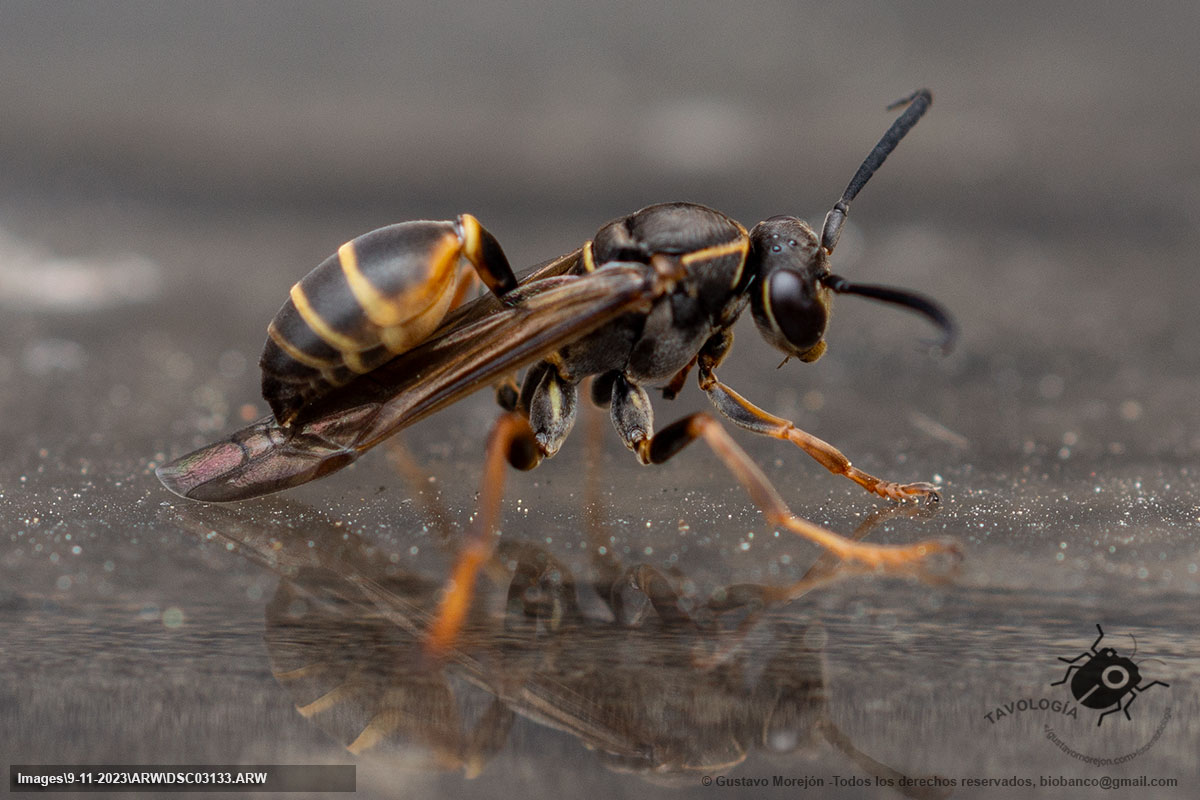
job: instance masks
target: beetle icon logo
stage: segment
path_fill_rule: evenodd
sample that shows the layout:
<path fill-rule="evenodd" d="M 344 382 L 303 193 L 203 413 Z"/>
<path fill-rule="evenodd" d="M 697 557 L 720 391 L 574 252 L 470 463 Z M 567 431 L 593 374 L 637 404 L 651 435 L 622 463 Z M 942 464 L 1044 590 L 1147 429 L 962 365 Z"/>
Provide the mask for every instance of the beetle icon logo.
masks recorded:
<path fill-rule="evenodd" d="M 1071 665 L 1062 679 L 1049 684 L 1055 686 L 1070 682 L 1070 690 L 1077 701 L 1085 707 L 1104 711 L 1100 715 L 1097 723 L 1098 727 L 1107 715 L 1121 711 L 1131 720 L 1129 707 L 1140 692 L 1157 685 L 1169 687 L 1167 683 L 1157 680 L 1142 686 L 1140 672 L 1132 657 L 1123 657 L 1112 647 L 1097 649 L 1104 636 L 1101 626 L 1096 624 L 1099 635 L 1089 650 L 1071 659 L 1058 657 L 1060 661 Z"/>

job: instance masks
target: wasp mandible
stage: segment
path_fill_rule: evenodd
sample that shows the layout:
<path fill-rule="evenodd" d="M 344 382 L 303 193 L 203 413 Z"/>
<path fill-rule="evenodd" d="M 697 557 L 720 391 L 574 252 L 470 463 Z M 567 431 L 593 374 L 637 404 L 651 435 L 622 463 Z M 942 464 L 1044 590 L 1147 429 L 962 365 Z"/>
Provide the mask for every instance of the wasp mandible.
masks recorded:
<path fill-rule="evenodd" d="M 826 350 L 825 334 L 833 294 L 857 295 L 901 306 L 925 316 L 940 330 L 942 350 L 950 348 L 956 328 L 949 314 L 935 301 L 907 290 L 854 283 L 832 272 L 829 263 L 854 197 L 933 102 L 924 89 L 888 107 L 904 109 L 868 155 L 826 218 L 820 235 L 796 216 L 774 216 L 749 229 L 713 208 L 682 202 L 653 205 L 604 225 L 583 247 L 545 263 L 518 281 L 496 239 L 468 214 L 452 222 L 412 222 L 389 226 L 352 240 L 293 287 L 286 303 L 271 323 L 261 363 L 264 395 L 274 414 L 156 470 L 165 487 L 186 498 L 217 502 L 242 500 L 299 485 L 342 468 L 388 436 L 486 385 L 498 385 L 497 398 L 505 410 L 489 436 L 479 516 L 456 565 L 432 637 L 433 649 L 449 647 L 465 614 L 479 567 L 491 555 L 506 463 L 525 471 L 558 451 L 575 422 L 580 383 L 591 376 L 590 400 L 609 409 L 617 433 L 642 464 L 662 464 L 694 440 L 703 439 L 745 488 L 773 526 L 784 527 L 827 548 L 842 558 L 883 565 L 911 563 L 949 546 L 932 540 L 909 546 L 880 546 L 854 542 L 794 515 L 759 468 L 710 413 L 695 413 L 655 432 L 648 385 L 671 400 L 694 368 L 701 388 L 724 417 L 748 431 L 791 442 L 827 468 L 890 500 L 938 498 L 933 484 L 886 481 L 855 468 L 839 449 L 754 405 L 718 379 L 716 370 L 733 345 L 732 326 L 748 305 L 760 334 L 789 358 L 815 362 Z M 460 305 L 475 275 L 491 290 L 478 300 Z M 519 387 L 512 375 L 528 367 Z"/>

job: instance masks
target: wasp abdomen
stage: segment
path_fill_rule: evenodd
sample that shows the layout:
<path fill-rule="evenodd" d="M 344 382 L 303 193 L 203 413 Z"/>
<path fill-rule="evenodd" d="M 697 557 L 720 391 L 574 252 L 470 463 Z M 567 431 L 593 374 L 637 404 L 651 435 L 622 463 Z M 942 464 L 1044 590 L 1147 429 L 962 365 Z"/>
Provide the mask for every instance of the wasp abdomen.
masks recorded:
<path fill-rule="evenodd" d="M 387 226 L 351 240 L 292 287 L 289 297 L 268 327 L 267 341 L 260 361 L 263 394 L 280 424 L 288 424 L 305 404 L 421 343 L 439 326 L 452 304 L 466 275 L 460 267 L 461 258 L 495 264 L 498 245 L 468 214 L 456 221 L 417 221 Z M 508 268 L 501 251 L 498 262 Z"/>

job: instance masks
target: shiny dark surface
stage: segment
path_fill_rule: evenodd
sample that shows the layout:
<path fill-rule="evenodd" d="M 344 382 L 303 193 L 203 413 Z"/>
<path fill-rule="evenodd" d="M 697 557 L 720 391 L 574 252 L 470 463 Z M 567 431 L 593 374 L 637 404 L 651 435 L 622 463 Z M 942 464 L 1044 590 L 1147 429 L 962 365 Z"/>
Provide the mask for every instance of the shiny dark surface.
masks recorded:
<path fill-rule="evenodd" d="M 703 202 L 747 224 L 784 212 L 818 223 L 891 116 L 883 106 L 920 84 L 934 90 L 932 109 L 856 199 L 830 266 L 851 281 L 914 288 L 945 303 L 962 328 L 953 354 L 932 360 L 920 346 L 926 322 L 879 303 L 836 297 L 821 361 L 783 366 L 745 321 L 721 378 L 752 400 L 839 446 L 861 468 L 892 479 L 938 481 L 944 500 L 936 514 L 886 518 L 870 534 L 877 543 L 951 537 L 967 554 L 953 581 L 931 585 L 900 577 L 850 575 L 775 609 L 731 657 L 746 691 L 686 706 L 673 691 L 713 685 L 687 668 L 680 648 L 720 646 L 644 612 L 617 624 L 590 586 L 601 574 L 590 533 L 601 525 L 621 571 L 645 564 L 675 580 L 682 610 L 699 617 L 722 586 L 782 586 L 801 577 L 820 553 L 772 532 L 711 455 L 694 446 L 663 467 L 639 468 L 604 423 L 600 456 L 590 456 L 584 421 L 556 458 L 509 480 L 503 539 L 549 552 L 578 582 L 586 633 L 524 651 L 504 631 L 509 570 L 490 576 L 476 654 L 499 652 L 526 671 L 599 664 L 587 690 L 674 723 L 639 728 L 677 762 L 745 749 L 730 778 L 821 777 L 830 796 L 899 796 L 888 788 L 828 785 L 834 775 L 873 779 L 839 742 L 904 775 L 1033 779 L 1032 796 L 1093 797 L 1098 787 L 1037 786 L 1040 778 L 1177 778 L 1177 788 L 1126 788 L 1112 796 L 1192 797 L 1197 783 L 1200 404 L 1197 162 L 1194 5 L 1021 7 L 841 5 L 835 10 L 752 3 L 741 8 L 498 6 L 141 5 L 82 6 L 8 2 L 0 14 L 0 101 L 0 573 L 0 761 L 15 763 L 357 763 L 360 795 L 478 797 L 502 794 L 795 796 L 797 787 L 712 786 L 622 770 L 630 763 L 514 701 L 512 727 L 477 779 L 431 770 L 416 744 L 355 756 L 272 671 L 284 665 L 276 625 L 278 604 L 344 535 L 343 563 L 433 593 L 473 512 L 483 446 L 496 407 L 487 391 L 449 407 L 329 479 L 216 516 L 163 490 L 153 467 L 264 415 L 254 359 L 285 289 L 349 236 L 396 221 L 476 214 L 498 238 L 517 270 L 577 247 L 603 223 L 660 200 Z M 735 433 L 797 513 L 845 533 L 885 506 L 784 444 Z M 1067 700 L 1063 664 L 1093 643 L 1098 622 L 1120 656 L 1134 656 L 1143 680 L 1162 680 L 1122 716 L 1017 709 L 1020 701 Z M 812 703 L 796 703 L 790 755 L 771 752 L 743 731 L 722 740 L 696 710 L 739 708 L 744 720 L 765 718 L 755 689 L 785 685 L 766 665 L 790 651 Z M 450 679 L 467 725 L 484 717 L 495 695 L 459 674 Z M 384 632 L 402 645 L 400 618 L 378 599 L 356 624 Z M 654 399 L 660 427 L 706 403 L 690 385 L 673 404 Z M 1092 766 L 1062 751 L 1045 728 L 1074 751 L 1111 757 L 1149 748 L 1122 765 Z M 1001 797 L 1001 789 L 958 786 L 955 797 Z M 647 664 L 657 670 L 638 689 L 628 671 Z M 366 658 L 366 677 L 392 666 Z"/>

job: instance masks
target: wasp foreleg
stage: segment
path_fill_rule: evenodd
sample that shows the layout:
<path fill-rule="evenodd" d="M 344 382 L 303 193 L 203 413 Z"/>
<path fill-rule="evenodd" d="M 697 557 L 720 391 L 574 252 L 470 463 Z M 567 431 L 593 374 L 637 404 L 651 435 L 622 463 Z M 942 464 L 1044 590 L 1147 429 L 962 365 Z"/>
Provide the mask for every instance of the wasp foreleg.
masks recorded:
<path fill-rule="evenodd" d="M 699 374 L 700 385 L 719 412 L 735 424 L 752 432 L 791 442 L 800 448 L 833 474 L 845 476 L 872 493 L 897 501 L 926 498 L 932 502 L 939 501 L 939 496 L 936 487 L 928 482 L 900 483 L 878 478 L 854 467 L 846 456 L 834 446 L 798 428 L 790 421 L 775 416 L 758 407 L 718 380 L 713 371 L 702 362 Z"/>
<path fill-rule="evenodd" d="M 713 417 L 703 412 L 690 415 L 672 424 L 657 434 L 653 434 L 653 418 L 648 396 L 644 389 L 619 376 L 615 383 L 612 400 L 612 417 L 619 434 L 645 465 L 663 463 L 696 439 L 703 439 L 742 485 L 773 526 L 783 527 L 824 547 L 843 559 L 861 562 L 871 566 L 897 566 L 910 564 L 936 552 L 956 551 L 952 544 L 931 540 L 907 546 L 882 546 L 856 542 L 794 515 L 759 468 Z"/>

